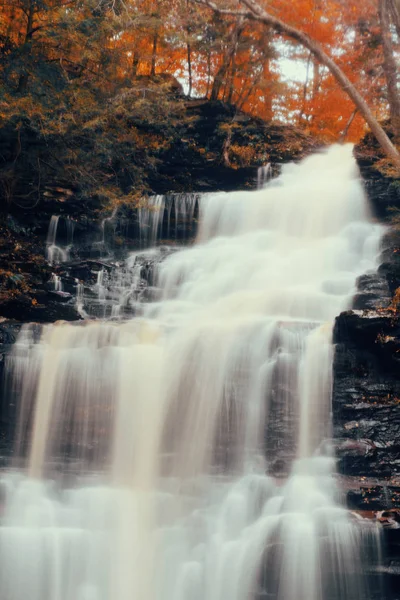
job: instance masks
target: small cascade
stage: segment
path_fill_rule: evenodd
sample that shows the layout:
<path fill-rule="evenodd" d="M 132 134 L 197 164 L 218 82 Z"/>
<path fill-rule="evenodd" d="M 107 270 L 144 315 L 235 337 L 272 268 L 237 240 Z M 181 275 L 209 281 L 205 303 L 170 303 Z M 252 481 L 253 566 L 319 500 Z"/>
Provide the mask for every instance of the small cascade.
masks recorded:
<path fill-rule="evenodd" d="M 267 163 L 267 164 L 258 168 L 257 173 L 257 189 L 261 189 L 265 187 L 268 182 L 272 179 L 272 167 L 271 163 Z"/>
<path fill-rule="evenodd" d="M 173 250 L 164 246 L 131 253 L 125 260 L 115 263 L 102 263 L 106 265 L 97 271 L 96 282 L 92 287 L 80 288 L 80 303 L 79 313 L 85 318 L 96 318 L 118 320 L 125 319 L 142 313 L 145 303 L 159 296 L 161 291 L 155 286 L 156 274 L 160 264 Z"/>
<path fill-rule="evenodd" d="M 187 241 L 195 237 L 197 229 L 197 222 L 199 211 L 200 194 L 190 193 L 192 194 L 183 194 L 159 195 L 147 198 L 145 202 L 145 206 L 138 209 L 138 218 L 140 242 L 140 246 L 143 248 L 154 246 L 161 240 Z"/>
<path fill-rule="evenodd" d="M 161 231 L 164 217 L 165 207 L 165 196 L 161 195 L 157 195 L 146 199 L 146 206 L 145 206 L 138 209 L 138 218 L 140 238 L 140 243 L 141 247 L 145 247 L 154 246 L 160 238 L 162 233 Z"/>
<path fill-rule="evenodd" d="M 111 237 L 112 241 L 114 237 L 117 225 L 117 218 L 119 207 L 115 206 L 111 214 L 111 215 L 101 220 L 100 227 L 101 235 L 101 239 L 98 243 L 103 250 L 107 253 L 109 244 L 107 240 Z"/>
<path fill-rule="evenodd" d="M 68 253 L 73 246 L 74 240 L 75 225 L 74 221 L 69 218 L 65 218 L 66 228 L 66 233 L 67 231 L 66 240 L 67 244 L 66 246 Z"/>
<path fill-rule="evenodd" d="M 53 273 L 50 281 L 53 285 L 54 287 L 54 291 L 58 292 L 62 292 L 63 290 L 63 285 L 61 277 Z"/>
<path fill-rule="evenodd" d="M 106 272 L 104 268 L 101 268 L 98 272 L 97 277 L 96 288 L 97 296 L 100 303 L 106 299 L 106 288 L 104 284 L 105 280 Z"/>
<path fill-rule="evenodd" d="M 40 336 L 33 325 L 24 328 L 9 362 L 11 398 L 18 403 L 19 422 L 16 434 L 14 468 L 1 476 L 4 504 L 0 528 L 0 597 L 9 600 L 209 600 L 371 600 L 382 597 L 379 578 L 371 575 L 379 560 L 379 531 L 373 523 L 353 516 L 342 506 L 330 441 L 332 324 L 336 314 L 350 306 L 357 276 L 375 267 L 383 230 L 370 217 L 350 147 L 337 147 L 284 168 L 278 184 L 250 192 L 208 194 L 198 202 L 158 196 L 139 216 L 143 244 L 155 243 L 174 230 L 177 241 L 199 211 L 200 227 L 195 245 L 137 251 L 113 269 L 101 268 L 92 291 L 99 311 L 82 324 L 59 323 L 43 327 Z M 87 311 L 84 290 L 76 284 L 81 311 Z"/>
<path fill-rule="evenodd" d="M 83 318 L 85 318 L 88 316 L 85 310 L 84 309 L 84 285 L 77 279 L 75 279 L 76 287 L 76 306 L 78 314 Z"/>
<path fill-rule="evenodd" d="M 157 195 L 142 199 L 138 206 L 120 205 L 115 207 L 110 215 L 102 219 L 98 226 L 98 232 L 89 234 L 89 238 L 84 244 L 75 246 L 75 253 L 78 257 L 83 249 L 83 257 L 98 258 L 111 262 L 116 256 L 120 257 L 125 248 L 144 250 L 168 243 L 173 243 L 178 245 L 193 242 L 196 236 L 200 210 L 200 203 L 205 196 L 197 193 L 181 194 Z M 52 265 L 69 261 L 73 246 L 74 224 L 72 220 L 53 215 L 50 222 L 46 245 L 46 256 Z"/>
<path fill-rule="evenodd" d="M 51 265 L 63 263 L 68 261 L 70 257 L 70 252 L 73 245 L 74 230 L 75 224 L 71 219 L 62 217 L 59 215 L 52 215 L 50 220 L 46 242 L 46 258 Z M 64 231 L 60 232 L 62 222 L 62 230 Z"/>

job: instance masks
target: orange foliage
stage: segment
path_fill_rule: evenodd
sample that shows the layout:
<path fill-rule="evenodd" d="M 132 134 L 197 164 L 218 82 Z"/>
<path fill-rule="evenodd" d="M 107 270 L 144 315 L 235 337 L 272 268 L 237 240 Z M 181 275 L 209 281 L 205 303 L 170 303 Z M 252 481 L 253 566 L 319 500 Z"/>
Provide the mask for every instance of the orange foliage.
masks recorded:
<path fill-rule="evenodd" d="M 314 61 L 308 52 L 257 23 L 245 22 L 235 38 L 236 19 L 231 16 L 217 16 L 206 7 L 187 0 L 44 0 L 4 0 L 0 19 L 0 74 L 6 84 L 6 93 L 30 93 L 30 85 L 42 64 L 58 65 L 67 81 L 77 77 L 98 87 L 99 93 L 113 95 L 118 89 L 130 87 L 139 77 L 165 73 L 177 78 L 195 97 L 210 97 L 217 77 L 222 76 L 222 83 L 215 92 L 218 97 L 256 116 L 296 124 L 329 140 L 337 140 L 345 130 L 348 138 L 355 141 L 364 131 L 364 122 L 357 114 L 348 126 L 354 110 L 353 104 L 328 72 Z M 382 96 L 383 78 L 381 70 L 382 56 L 376 0 L 260 0 L 274 15 L 301 29 L 320 42 L 362 92 L 379 116 L 385 116 L 386 103 Z M 295 67 L 301 75 L 293 79 L 289 76 Z M 45 81 L 44 85 L 53 85 L 49 75 Z"/>

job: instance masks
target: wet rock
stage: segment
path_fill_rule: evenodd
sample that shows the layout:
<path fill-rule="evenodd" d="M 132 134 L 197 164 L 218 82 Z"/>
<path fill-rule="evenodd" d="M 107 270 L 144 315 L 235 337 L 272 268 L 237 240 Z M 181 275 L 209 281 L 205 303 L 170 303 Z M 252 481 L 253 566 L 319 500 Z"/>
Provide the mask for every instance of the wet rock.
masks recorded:
<path fill-rule="evenodd" d="M 369 483 L 365 481 L 366 477 L 358 478 L 354 478 L 351 484 L 353 487 L 346 492 L 348 506 L 351 510 L 366 511 L 377 511 L 397 509 L 400 508 L 400 485 L 388 484 L 384 482 L 377 484 L 373 482 Z"/>
<path fill-rule="evenodd" d="M 400 326 L 399 317 L 391 311 L 349 311 L 341 314 L 336 320 L 334 331 L 335 352 L 334 359 L 333 409 L 334 429 L 334 436 L 337 440 L 338 467 L 340 472 L 349 475 L 390 477 L 400 472 Z"/>
<path fill-rule="evenodd" d="M 400 511 L 397 509 L 390 509 L 388 510 L 379 511 L 376 516 L 377 520 L 385 527 L 389 527 L 393 529 L 400 529 Z"/>
<path fill-rule="evenodd" d="M 62 291 L 50 291 L 49 294 L 53 300 L 53 297 L 56 301 L 63 302 L 69 302 L 73 297 L 71 293 Z"/>
<path fill-rule="evenodd" d="M 390 220 L 393 208 L 400 209 L 400 181 L 394 173 L 390 170 L 387 159 L 381 148 L 372 133 L 368 133 L 354 148 L 354 155 L 357 161 L 364 182 L 364 186 L 374 212 L 377 217 L 383 220 Z M 393 133 L 390 126 L 386 123 L 385 128 L 390 138 L 393 138 Z"/>
<path fill-rule="evenodd" d="M 63 303 L 58 300 L 54 300 L 50 297 L 53 295 L 50 291 L 49 297 L 44 304 L 33 304 L 30 298 L 26 296 L 20 296 L 7 302 L 2 303 L 1 308 L 1 313 L 8 319 L 14 319 L 21 322 L 36 322 L 47 323 L 54 322 L 59 320 L 76 321 L 82 318 L 77 311 L 75 303 L 70 301 Z"/>
<path fill-rule="evenodd" d="M 379 270 L 377 273 L 365 274 L 358 278 L 356 283 L 358 291 L 353 300 L 353 308 L 362 310 L 369 309 L 375 309 L 379 307 L 385 307 L 390 304 L 392 296 L 386 275 L 387 274 Z"/>
<path fill-rule="evenodd" d="M 11 407 L 8 396 L 4 393 L 5 389 L 6 377 L 5 379 L 7 357 L 12 350 L 13 346 L 22 327 L 21 323 L 1 319 L 0 322 L 0 466 L 2 466 L 2 456 L 9 454 L 11 447 L 11 441 L 12 437 L 11 432 L 14 426 L 11 421 L 15 422 L 15 416 Z"/>

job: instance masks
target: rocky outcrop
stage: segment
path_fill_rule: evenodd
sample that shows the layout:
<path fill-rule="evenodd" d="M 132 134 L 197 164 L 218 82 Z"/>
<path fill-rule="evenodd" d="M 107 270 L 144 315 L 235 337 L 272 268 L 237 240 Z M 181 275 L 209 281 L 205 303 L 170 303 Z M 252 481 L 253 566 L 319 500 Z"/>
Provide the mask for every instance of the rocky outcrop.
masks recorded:
<path fill-rule="evenodd" d="M 391 311 L 353 311 L 343 312 L 336 320 L 334 334 L 335 349 L 333 403 L 334 425 L 334 436 L 337 441 L 337 453 L 339 461 L 339 471 L 344 474 L 365 477 L 391 478 L 400 474 L 400 318 Z"/>
<path fill-rule="evenodd" d="M 389 162 L 375 138 L 370 131 L 354 148 L 354 154 L 358 164 L 367 194 L 370 199 L 373 210 L 376 216 L 382 220 L 389 221 L 393 218 L 393 209 L 400 210 L 400 179 L 397 172 L 392 168 Z M 393 142 L 394 136 L 389 124 L 385 124 L 385 129 Z"/>
<path fill-rule="evenodd" d="M 231 105 L 218 101 L 190 100 L 185 103 L 186 117 L 180 125 L 177 138 L 162 158 L 161 162 L 156 171 L 149 174 L 149 184 L 156 193 L 224 190 L 228 191 L 256 187 L 256 168 L 271 162 L 278 169 L 278 165 L 286 162 L 300 160 L 323 145 L 318 139 L 293 126 L 272 124 L 239 111 Z"/>
<path fill-rule="evenodd" d="M 91 216 L 116 201 L 127 200 L 134 203 L 146 194 L 162 194 L 177 192 L 232 190 L 256 187 L 256 167 L 271 163 L 277 164 L 300 159 L 321 146 L 321 142 L 294 126 L 272 124 L 238 111 L 234 106 L 218 101 L 193 100 L 165 96 L 154 98 L 148 97 L 145 109 L 135 96 L 126 92 L 97 110 L 96 117 L 78 126 L 49 127 L 44 134 L 42 123 L 26 117 L 14 117 L 5 122 L 0 121 L 0 207 L 3 212 L 10 212 L 20 219 L 26 214 L 31 223 L 45 213 L 58 213 Z"/>

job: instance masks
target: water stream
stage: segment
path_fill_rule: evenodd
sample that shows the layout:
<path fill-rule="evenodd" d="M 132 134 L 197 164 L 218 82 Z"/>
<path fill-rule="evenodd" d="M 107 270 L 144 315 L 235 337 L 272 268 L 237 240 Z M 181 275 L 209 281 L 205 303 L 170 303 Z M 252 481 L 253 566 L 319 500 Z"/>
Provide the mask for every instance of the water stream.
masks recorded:
<path fill-rule="evenodd" d="M 74 222 L 68 218 L 63 218 L 58 215 L 53 215 L 50 220 L 46 242 L 46 247 L 45 254 L 48 261 L 51 265 L 61 263 L 68 261 L 71 248 L 72 248 L 74 235 Z M 61 229 L 59 224 L 62 223 L 63 227 Z M 62 230 L 60 237 L 60 229 Z"/>
<path fill-rule="evenodd" d="M 344 145 L 284 168 L 280 178 L 253 192 L 208 194 L 199 204 L 199 231 L 196 243 L 167 254 L 155 271 L 157 293 L 151 302 L 140 303 L 134 319 L 89 321 L 76 325 L 61 323 L 44 327 L 39 338 L 35 327 L 24 327 L 9 364 L 19 416 L 13 465 L 0 478 L 4 503 L 0 532 L 0 598 L 7 600 L 283 600 L 366 600 L 379 593 L 379 582 L 367 578 L 368 565 L 379 560 L 379 534 L 374 525 L 354 517 L 342 505 L 334 473 L 334 458 L 330 452 L 331 334 L 334 317 L 351 304 L 357 276 L 375 267 L 382 229 L 371 220 L 349 147 Z M 142 218 L 153 241 L 160 226 L 159 213 L 143 210 Z M 104 286 L 104 274 L 98 277 L 99 294 Z M 186 215 L 194 211 L 194 204 L 189 204 Z"/>

